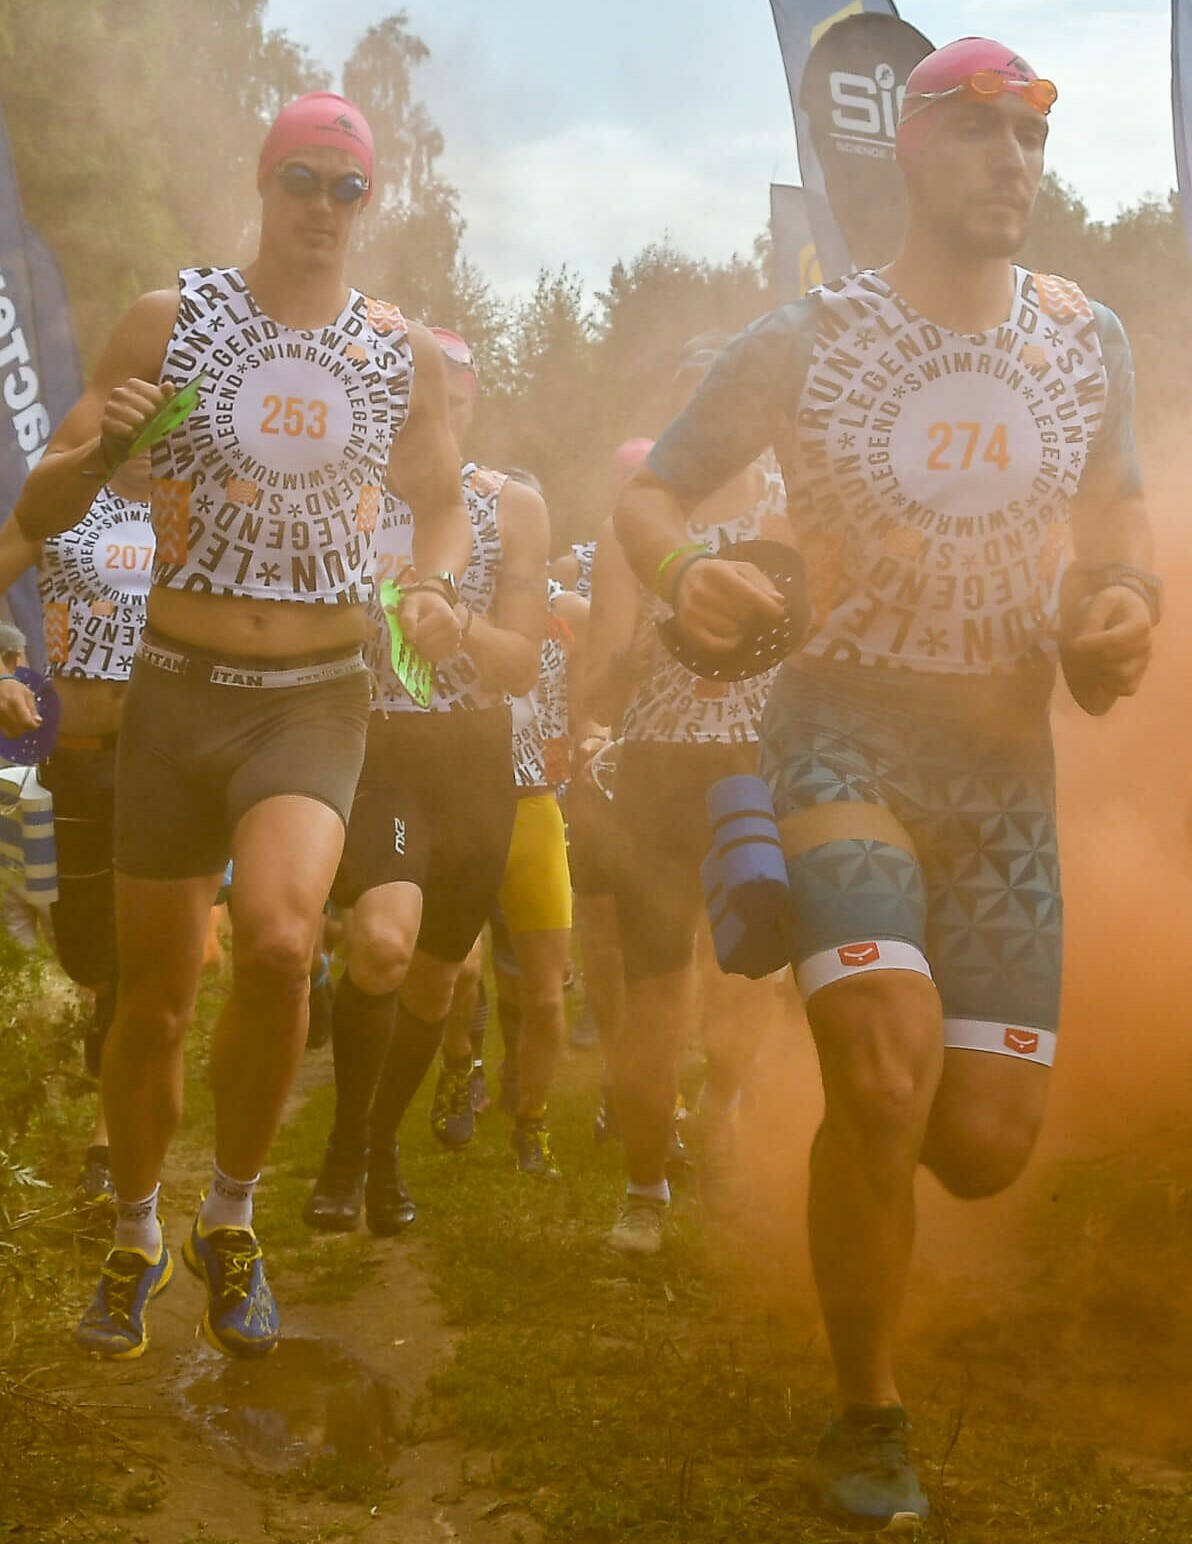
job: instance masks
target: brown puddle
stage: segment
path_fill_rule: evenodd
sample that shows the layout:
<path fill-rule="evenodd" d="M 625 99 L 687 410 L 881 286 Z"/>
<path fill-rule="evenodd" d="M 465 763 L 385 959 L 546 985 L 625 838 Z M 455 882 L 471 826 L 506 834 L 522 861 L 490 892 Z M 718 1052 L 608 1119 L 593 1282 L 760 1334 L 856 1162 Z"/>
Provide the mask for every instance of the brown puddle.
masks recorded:
<path fill-rule="evenodd" d="M 180 1387 L 184 1413 L 233 1443 L 245 1460 L 282 1473 L 315 1456 L 333 1456 L 350 1461 L 377 1460 L 391 1456 L 398 1446 L 398 1392 L 393 1386 L 354 1357 L 329 1341 L 291 1337 L 281 1340 L 276 1351 L 264 1361 L 227 1360 L 202 1361 Z"/>

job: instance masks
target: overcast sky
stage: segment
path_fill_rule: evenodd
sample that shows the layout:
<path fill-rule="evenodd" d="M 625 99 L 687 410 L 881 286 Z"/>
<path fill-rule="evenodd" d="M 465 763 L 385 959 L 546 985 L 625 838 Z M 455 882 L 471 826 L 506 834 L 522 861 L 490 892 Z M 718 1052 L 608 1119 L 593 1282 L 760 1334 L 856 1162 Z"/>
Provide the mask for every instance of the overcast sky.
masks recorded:
<path fill-rule="evenodd" d="M 723 260 L 736 251 L 747 253 L 768 220 L 769 183 L 799 181 L 789 100 L 768 0 L 453 0 L 404 0 L 411 30 L 429 46 L 432 58 L 416 73 L 415 87 L 446 139 L 440 174 L 458 190 L 467 228 L 464 250 L 499 294 L 511 297 L 531 290 L 537 270 L 568 264 L 593 289 L 603 286 L 612 263 L 663 237 L 692 256 Z M 1170 104 L 1170 0 L 998 0 L 998 33 L 1060 87 L 1049 146 L 1049 165 L 1083 198 L 1095 218 L 1106 219 L 1150 194 L 1165 196 L 1175 181 Z M 344 60 L 369 25 L 403 7 L 390 0 L 268 0 L 267 21 L 304 46 L 338 79 Z M 989 0 L 904 0 L 900 14 L 937 44 L 991 27 Z"/>

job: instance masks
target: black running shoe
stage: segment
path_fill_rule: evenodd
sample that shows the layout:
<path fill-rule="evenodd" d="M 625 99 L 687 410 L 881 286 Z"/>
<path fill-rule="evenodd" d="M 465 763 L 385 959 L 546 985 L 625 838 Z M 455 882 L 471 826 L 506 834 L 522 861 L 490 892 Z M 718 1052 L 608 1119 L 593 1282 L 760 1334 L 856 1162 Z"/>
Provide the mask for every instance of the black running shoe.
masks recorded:
<path fill-rule="evenodd" d="M 516 1156 L 518 1169 L 522 1174 L 545 1179 L 561 1178 L 561 1172 L 552 1153 L 549 1136 L 544 1124 L 538 1121 L 530 1122 L 519 1121 L 515 1124 L 512 1134 L 512 1143 Z"/>
<path fill-rule="evenodd" d="M 416 1206 L 406 1187 L 399 1168 L 397 1146 L 371 1153 L 364 1189 L 365 1218 L 368 1229 L 376 1236 L 392 1236 L 409 1227 L 416 1220 Z"/>
<path fill-rule="evenodd" d="M 841 1417 L 833 1420 L 820 1440 L 812 1470 L 824 1507 L 857 1522 L 886 1523 L 899 1516 L 926 1519 L 930 1507 L 907 1455 L 907 1416 L 901 1406 L 871 1407 L 850 1406 Z"/>
<path fill-rule="evenodd" d="M 601 1091 L 601 1096 L 593 1127 L 593 1139 L 598 1145 L 621 1139 L 621 1133 L 611 1095 L 611 1090 L 604 1084 Z"/>
<path fill-rule="evenodd" d="M 475 1116 L 483 1115 L 491 1108 L 492 1102 L 488 1089 L 483 1061 L 475 1059 L 469 1077 L 469 1089 L 471 1106 Z"/>
<path fill-rule="evenodd" d="M 475 1127 L 475 1113 L 472 1102 L 472 1070 L 470 1062 L 462 1068 L 450 1066 L 445 1060 L 441 1060 L 438 1077 L 430 1111 L 430 1123 L 433 1134 L 446 1148 L 457 1149 L 466 1146 L 473 1138 Z"/>
<path fill-rule="evenodd" d="M 79 1199 L 85 1206 L 110 1207 L 115 1206 L 115 1191 L 109 1167 L 109 1153 L 106 1145 L 92 1145 L 87 1150 L 77 1183 L 76 1190 Z"/>
<path fill-rule="evenodd" d="M 329 1149 L 319 1176 L 303 1210 L 303 1219 L 309 1227 L 320 1231 L 351 1232 L 357 1227 L 362 1211 L 365 1176 L 365 1161 L 364 1157 L 344 1158 Z"/>
<path fill-rule="evenodd" d="M 693 1162 L 689 1151 L 682 1137 L 677 1116 L 672 1124 L 668 1140 L 665 1164 L 666 1176 L 669 1183 L 673 1185 L 682 1185 L 690 1180 L 693 1170 Z"/>

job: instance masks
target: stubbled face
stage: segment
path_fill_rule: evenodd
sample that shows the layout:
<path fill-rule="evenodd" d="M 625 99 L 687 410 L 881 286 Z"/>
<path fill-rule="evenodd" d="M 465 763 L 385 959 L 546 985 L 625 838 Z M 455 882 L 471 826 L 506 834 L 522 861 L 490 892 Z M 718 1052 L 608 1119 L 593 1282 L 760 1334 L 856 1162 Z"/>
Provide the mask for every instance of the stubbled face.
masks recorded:
<path fill-rule="evenodd" d="M 315 145 L 296 151 L 278 166 L 303 165 L 321 179 L 323 184 L 304 198 L 289 194 L 273 170 L 265 179 L 261 189 L 262 205 L 262 244 L 302 268 L 337 268 L 342 266 L 354 223 L 362 209 L 362 201 L 342 205 L 333 198 L 327 185 L 343 175 L 362 172 L 358 161 L 341 149 Z"/>
<path fill-rule="evenodd" d="M 973 258 L 1004 258 L 1012 256 L 1022 244 L 1043 173 L 1045 145 L 1048 131 L 1046 118 L 1010 91 L 987 103 L 959 101 L 946 107 L 905 170 L 911 220 L 954 249 Z"/>
<path fill-rule="evenodd" d="M 449 422 L 457 445 L 461 445 L 468 433 L 474 413 L 476 391 L 474 382 L 469 372 L 447 360 L 447 397 Z"/>

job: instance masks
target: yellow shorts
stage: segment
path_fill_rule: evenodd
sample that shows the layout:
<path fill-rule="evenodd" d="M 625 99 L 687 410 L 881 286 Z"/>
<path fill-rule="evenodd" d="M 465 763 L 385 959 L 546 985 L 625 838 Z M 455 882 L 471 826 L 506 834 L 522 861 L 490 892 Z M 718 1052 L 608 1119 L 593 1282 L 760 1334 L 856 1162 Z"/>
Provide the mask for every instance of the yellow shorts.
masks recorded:
<path fill-rule="evenodd" d="M 499 904 L 511 934 L 571 929 L 572 921 L 572 895 L 563 818 L 555 794 L 547 792 L 519 798 L 504 879 L 499 894 Z"/>

